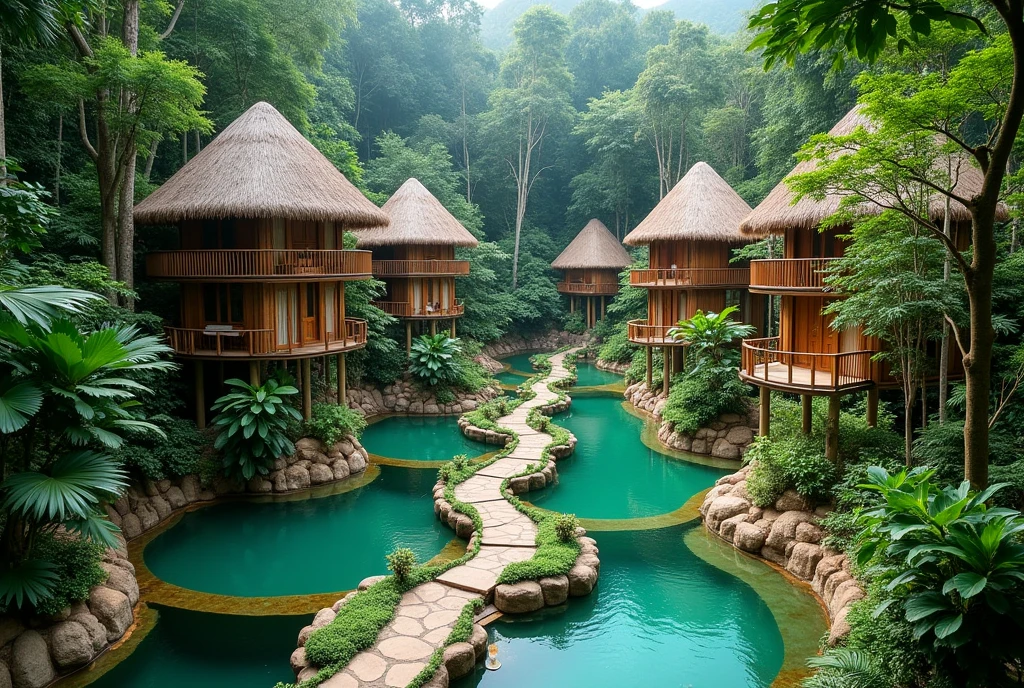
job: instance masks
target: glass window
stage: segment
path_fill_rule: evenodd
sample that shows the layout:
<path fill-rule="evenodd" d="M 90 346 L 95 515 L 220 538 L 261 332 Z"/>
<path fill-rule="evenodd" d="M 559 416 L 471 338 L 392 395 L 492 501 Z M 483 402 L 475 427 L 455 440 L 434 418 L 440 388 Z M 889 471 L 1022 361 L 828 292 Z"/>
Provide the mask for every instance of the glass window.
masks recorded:
<path fill-rule="evenodd" d="M 725 293 L 725 303 L 726 307 L 733 306 L 740 307 L 741 305 L 742 294 L 740 290 L 728 289 Z"/>

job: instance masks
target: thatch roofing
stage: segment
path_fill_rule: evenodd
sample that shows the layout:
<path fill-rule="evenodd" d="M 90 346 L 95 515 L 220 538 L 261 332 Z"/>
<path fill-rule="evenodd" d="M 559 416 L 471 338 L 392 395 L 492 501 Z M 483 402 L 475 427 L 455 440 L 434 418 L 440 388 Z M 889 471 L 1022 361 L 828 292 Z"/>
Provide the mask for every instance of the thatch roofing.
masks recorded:
<path fill-rule="evenodd" d="M 390 225 L 385 228 L 370 229 L 357 232 L 357 248 L 402 245 L 434 245 L 476 247 L 479 242 L 416 178 L 410 178 L 396 191 L 381 208 L 390 219 Z"/>
<path fill-rule="evenodd" d="M 388 218 L 352 184 L 270 104 L 261 101 L 250 108 L 220 133 L 212 142 L 148 197 L 136 206 L 134 217 L 139 224 L 171 223 L 186 220 L 234 218 L 280 218 L 304 221 L 334 221 L 343 223 L 347 228 L 387 225 Z"/>
<path fill-rule="evenodd" d="M 728 183 L 717 174 L 711 166 L 704 162 L 697 162 L 647 216 L 623 240 L 628 245 L 642 245 L 661 240 L 682 240 L 686 239 L 720 241 L 734 243 L 744 243 L 751 240 L 740 233 L 739 224 L 750 212 L 750 208 Z"/>
<path fill-rule="evenodd" d="M 822 201 L 806 196 L 794 204 L 795 194 L 784 179 L 767 196 L 741 223 L 740 228 L 746 236 L 761 236 L 771 233 L 782 233 L 788 228 L 811 230 L 817 228 L 820 223 L 838 211 L 840 203 L 846 195 L 840 193 L 828 194 Z M 970 198 L 980 192 L 983 184 L 983 175 L 978 167 L 964 157 L 959 167 L 955 192 L 962 197 Z M 869 130 L 874 127 L 873 121 L 862 112 L 862 108 L 858 105 L 849 111 L 828 133 L 834 136 L 851 135 L 859 126 Z M 933 219 L 942 217 L 945 205 L 944 197 L 936 193 L 930 200 L 929 214 Z M 970 214 L 966 207 L 954 201 L 950 206 L 952 221 L 970 221 Z M 817 167 L 817 161 L 805 160 L 799 162 L 786 178 L 812 171 Z M 875 203 L 864 202 L 858 211 L 864 214 L 877 214 L 884 210 Z M 1006 207 L 1001 204 L 997 214 L 1001 219 L 1006 217 Z"/>
<path fill-rule="evenodd" d="M 632 259 L 616 238 L 599 219 L 591 219 L 588 223 L 552 263 L 551 267 L 558 270 L 577 269 L 611 269 L 620 270 L 632 264 Z"/>

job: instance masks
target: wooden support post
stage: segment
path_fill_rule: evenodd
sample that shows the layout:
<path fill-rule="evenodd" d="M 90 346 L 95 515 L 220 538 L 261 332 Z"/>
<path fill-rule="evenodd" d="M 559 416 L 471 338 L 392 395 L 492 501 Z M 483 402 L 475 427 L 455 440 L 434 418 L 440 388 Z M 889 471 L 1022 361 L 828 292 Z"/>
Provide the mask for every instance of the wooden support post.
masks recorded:
<path fill-rule="evenodd" d="M 199 429 L 204 429 L 206 426 L 206 417 L 203 361 L 197 360 L 195 363 L 195 393 L 196 415 L 196 424 Z"/>
<path fill-rule="evenodd" d="M 252 360 L 249 363 L 250 384 L 254 387 L 259 387 L 261 383 L 260 376 L 259 365 L 258 361 Z"/>
<path fill-rule="evenodd" d="M 411 355 L 412 327 L 412 322 L 408 320 L 405 322 L 406 328 L 406 347 L 407 357 Z"/>
<path fill-rule="evenodd" d="M 839 439 L 838 435 L 839 431 L 840 398 L 837 394 L 829 397 L 828 415 L 826 426 L 826 435 L 825 454 L 827 459 L 833 463 L 837 463 L 839 458 Z"/>
<path fill-rule="evenodd" d="M 430 332 L 432 336 L 436 335 L 437 331 L 436 327 L 437 325 L 437 321 L 435 320 L 431 320 L 430 323 Z"/>
<path fill-rule="evenodd" d="M 802 424 L 802 433 L 806 435 L 811 434 L 812 428 L 812 396 L 807 394 L 801 396 Z"/>
<path fill-rule="evenodd" d="M 876 387 L 872 387 L 867 392 L 866 415 L 866 422 L 869 427 L 877 427 L 877 420 L 879 396 L 878 390 Z"/>
<path fill-rule="evenodd" d="M 456 337 L 456 320 L 454 317 L 451 322 L 450 335 L 451 339 Z"/>
<path fill-rule="evenodd" d="M 303 413 L 304 420 L 309 420 L 311 416 L 312 395 L 311 376 L 311 361 L 309 358 L 301 359 L 302 390 L 303 400 L 302 399 Z"/>
<path fill-rule="evenodd" d="M 346 361 L 346 353 L 341 353 L 336 355 L 337 371 L 337 391 L 338 405 L 347 406 L 347 384 Z"/>
<path fill-rule="evenodd" d="M 758 435 L 766 437 L 770 434 L 771 405 L 771 390 L 767 387 L 760 387 L 759 392 L 759 426 Z"/>
<path fill-rule="evenodd" d="M 646 385 L 648 390 L 651 390 L 652 386 L 652 370 L 653 348 L 649 346 L 645 347 L 646 355 Z"/>
<path fill-rule="evenodd" d="M 602 295 L 600 298 L 601 303 L 600 318 L 603 322 L 606 316 L 606 298 Z"/>
<path fill-rule="evenodd" d="M 663 347 L 663 394 L 668 395 L 670 386 L 671 368 L 671 352 L 670 347 Z"/>
<path fill-rule="evenodd" d="M 570 306 L 570 313 L 574 313 L 575 311 L 575 297 L 571 295 L 569 296 Z"/>

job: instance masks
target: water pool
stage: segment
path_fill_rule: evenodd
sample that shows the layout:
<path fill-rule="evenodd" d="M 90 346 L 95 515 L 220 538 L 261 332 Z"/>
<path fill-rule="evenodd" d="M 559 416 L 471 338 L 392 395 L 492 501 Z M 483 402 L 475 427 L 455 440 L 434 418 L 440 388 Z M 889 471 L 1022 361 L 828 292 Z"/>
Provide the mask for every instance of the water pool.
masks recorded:
<path fill-rule="evenodd" d="M 434 461 L 448 460 L 458 454 L 465 454 L 472 458 L 493 450 L 488 445 L 471 440 L 463 435 L 457 424 L 458 416 L 393 416 L 371 424 L 365 430 L 360 441 L 368 452 L 380 456 L 405 460 Z"/>
<path fill-rule="evenodd" d="M 782 665 L 784 649 L 781 635 L 771 611 L 750 586 L 696 557 L 682 541 L 686 532 L 698 524 L 637 532 L 599 532 L 601 579 L 593 595 L 528 618 L 502 619 L 488 627 L 490 636 L 499 646 L 500 671 L 488 672 L 479 664 L 475 673 L 453 684 L 453 688 L 560 687 L 619 688 L 644 684 L 653 688 L 763 688 L 770 685 Z M 538 667 L 543 667 L 543 680 L 538 680 Z"/>
<path fill-rule="evenodd" d="M 626 411 L 619 399 L 606 396 L 575 397 L 569 410 L 555 417 L 555 422 L 573 432 L 579 440 L 573 455 L 558 462 L 559 481 L 555 485 L 527 495 L 530 502 L 547 509 L 572 513 L 586 519 L 629 519 L 665 514 L 679 508 L 693 495 L 711 486 L 716 479 L 729 471 L 675 459 L 648 448 L 639 439 L 644 421 Z"/>
<path fill-rule="evenodd" d="M 225 688 L 233 686 L 242 687 L 269 688 L 277 682 L 295 680 L 287 659 L 294 648 L 297 630 L 312 619 L 308 616 L 235 616 L 197 612 L 161 607 L 157 609 L 158 623 L 130 655 L 89 685 L 96 688 Z"/>
<path fill-rule="evenodd" d="M 619 383 L 623 382 L 623 376 L 612 372 L 601 370 L 591 363 L 581 362 L 577 364 L 577 379 L 576 386 L 582 387 L 587 386 L 600 386 Z"/>
<path fill-rule="evenodd" d="M 364 577 L 385 572 L 385 556 L 398 546 L 412 548 L 422 562 L 437 554 L 451 538 L 451 531 L 439 523 L 432 511 L 432 488 L 437 477 L 434 470 L 412 470 L 383 466 L 377 480 L 357 490 L 325 498 L 261 503 L 245 501 L 223 503 L 187 513 L 177 525 L 158 536 L 145 548 L 145 563 L 157 577 L 169 583 L 201 592 L 248 597 L 311 594 L 353 589 Z"/>
<path fill-rule="evenodd" d="M 531 364 L 530 359 L 536 353 L 527 353 L 525 354 L 519 354 L 500 359 L 500 362 L 509 366 L 513 370 L 532 375 L 536 372 Z"/>

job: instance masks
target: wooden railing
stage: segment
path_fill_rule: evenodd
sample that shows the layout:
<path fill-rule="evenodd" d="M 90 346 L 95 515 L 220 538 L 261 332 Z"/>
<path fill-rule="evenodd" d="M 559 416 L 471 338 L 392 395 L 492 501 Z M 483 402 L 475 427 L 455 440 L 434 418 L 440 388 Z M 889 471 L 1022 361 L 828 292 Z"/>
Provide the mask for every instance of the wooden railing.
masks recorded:
<path fill-rule="evenodd" d="M 677 324 L 661 325 L 654 325 L 648 324 L 647 320 L 633 320 L 628 322 L 627 336 L 630 341 L 634 343 L 664 346 L 683 346 L 684 342 L 670 337 L 668 333 L 671 329 L 676 328 Z"/>
<path fill-rule="evenodd" d="M 630 271 L 630 286 L 646 288 L 669 287 L 745 287 L 749 284 L 750 274 L 749 268 L 671 268 L 667 269 L 639 269 Z"/>
<path fill-rule="evenodd" d="M 325 277 L 367 277 L 371 276 L 372 256 L 370 251 L 285 249 L 204 249 L 195 250 L 159 251 L 147 255 L 147 275 L 156 278 L 189 279 L 258 279 L 279 278 L 293 281 Z"/>
<path fill-rule="evenodd" d="M 749 381 L 796 391 L 817 391 L 834 392 L 865 387 L 872 381 L 874 351 L 866 350 L 837 353 L 796 352 L 779 350 L 780 337 L 745 339 L 742 344 L 741 376 Z"/>
<path fill-rule="evenodd" d="M 439 275 L 463 276 L 469 274 L 470 266 L 468 260 L 373 260 L 372 269 L 374 276 L 378 277 L 401 276 Z"/>
<path fill-rule="evenodd" d="M 798 259 L 768 259 L 751 261 L 750 284 L 751 289 L 787 291 L 799 291 L 820 292 L 828 288 L 824 281 L 827 271 L 836 258 L 802 258 Z"/>
<path fill-rule="evenodd" d="M 215 357 L 270 357 L 295 354 L 305 354 L 314 355 L 321 351 L 325 353 L 338 352 L 363 346 L 367 339 L 367 324 L 365 320 L 346 318 L 343 330 L 327 332 L 324 340 L 304 343 L 300 342 L 277 343 L 277 332 L 272 329 L 197 329 L 166 327 L 165 332 L 169 344 L 176 354 L 186 356 Z"/>
<path fill-rule="evenodd" d="M 609 283 L 591 283 L 569 282 L 562 281 L 557 284 L 557 291 L 561 293 L 595 295 L 613 295 L 617 293 L 619 289 L 619 285 L 615 282 Z"/>
<path fill-rule="evenodd" d="M 449 318 L 463 316 L 465 309 L 463 303 L 457 299 L 454 305 L 450 307 L 443 306 L 437 310 L 427 310 L 425 306 L 416 309 L 411 302 L 377 301 L 371 303 L 390 315 L 397 317 L 420 318 Z"/>

